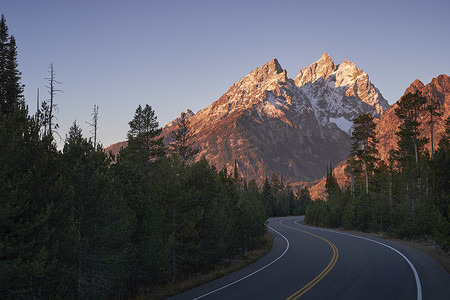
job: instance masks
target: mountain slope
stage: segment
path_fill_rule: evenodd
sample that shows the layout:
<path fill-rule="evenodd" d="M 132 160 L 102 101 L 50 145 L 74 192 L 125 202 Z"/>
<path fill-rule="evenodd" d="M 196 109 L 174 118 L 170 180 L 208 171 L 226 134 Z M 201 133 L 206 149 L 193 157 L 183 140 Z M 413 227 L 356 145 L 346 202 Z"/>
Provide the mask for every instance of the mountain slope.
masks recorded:
<path fill-rule="evenodd" d="M 232 169 L 236 160 L 240 175 L 248 179 L 256 179 L 260 185 L 265 178 L 273 173 L 283 175 L 285 182 L 295 185 L 321 178 L 324 174 L 329 163 L 336 164 L 347 158 L 350 147 L 350 136 L 352 119 L 362 113 L 369 112 L 378 117 L 389 106 L 379 91 L 371 82 L 369 76 L 360 69 L 355 64 L 345 60 L 342 64 L 336 65 L 328 54 L 324 53 L 320 59 L 308 67 L 302 68 L 294 80 L 289 77 L 276 58 L 252 71 L 234 84 L 215 102 L 193 115 L 188 112 L 189 119 L 193 135 L 192 142 L 201 150 L 197 158 L 205 157 L 219 169 L 224 168 Z M 163 134 L 166 138 L 166 143 L 170 141 L 170 132 L 176 129 L 178 118 L 163 127 Z"/>
<path fill-rule="evenodd" d="M 289 78 L 276 59 L 251 72 L 236 83 L 216 101 L 190 118 L 195 144 L 201 148 L 200 156 L 204 156 L 218 168 L 226 167 L 231 168 L 237 162 L 240 175 L 249 179 L 254 178 L 260 183 L 272 173 L 282 174 L 287 182 L 295 184 L 301 181 L 308 181 L 320 178 L 325 172 L 326 166 L 329 162 L 336 164 L 347 157 L 350 145 L 349 134 L 353 118 L 362 113 L 370 112 L 377 116 L 388 106 L 387 102 L 371 82 L 368 75 L 348 61 L 336 66 L 325 52 L 320 59 L 308 68 L 303 68 L 295 80 Z"/>
<path fill-rule="evenodd" d="M 440 75 L 437 77 L 432 79 L 430 83 L 425 86 L 420 80 L 415 80 L 405 91 L 404 95 L 409 92 L 414 93 L 415 91 L 419 91 L 429 99 L 437 98 L 441 105 L 442 117 L 438 120 L 434 126 L 434 146 L 436 147 L 439 140 L 445 130 L 445 121 L 450 114 L 450 76 L 444 75 Z M 377 124 L 377 134 L 379 142 L 378 150 L 381 159 L 387 161 L 389 155 L 389 151 L 397 147 L 398 138 L 395 132 L 397 132 L 399 124 L 399 120 L 395 115 L 395 109 L 399 106 L 395 103 L 385 112 L 380 120 Z M 423 136 L 430 137 L 431 128 L 428 124 L 430 118 L 426 112 L 421 115 L 422 129 Z M 427 150 L 431 150 L 431 144 L 429 142 L 426 146 Z"/>

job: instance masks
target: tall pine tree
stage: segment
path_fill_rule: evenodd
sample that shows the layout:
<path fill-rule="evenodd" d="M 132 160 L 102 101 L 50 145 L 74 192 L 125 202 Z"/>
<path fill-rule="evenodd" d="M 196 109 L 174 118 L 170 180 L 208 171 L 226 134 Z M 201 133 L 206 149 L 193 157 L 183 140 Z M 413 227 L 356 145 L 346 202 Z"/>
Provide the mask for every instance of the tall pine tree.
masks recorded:
<path fill-rule="evenodd" d="M 133 120 L 129 122 L 130 129 L 127 136 L 128 138 L 128 145 L 127 150 L 134 154 L 138 160 L 148 165 L 150 161 L 154 161 L 155 159 L 164 155 L 165 150 L 164 148 L 163 137 L 159 137 L 161 130 L 154 111 L 147 103 L 143 110 L 140 104 L 135 113 Z"/>
<path fill-rule="evenodd" d="M 417 166 L 421 151 L 428 140 L 427 138 L 421 136 L 420 125 L 421 127 L 420 113 L 425 109 L 426 98 L 422 96 L 420 92 L 416 91 L 415 93 L 408 93 L 405 95 L 397 102 L 398 106 L 395 110 L 395 114 L 400 120 L 399 130 L 396 134 L 399 136 L 398 147 L 396 152 L 397 159 L 405 164 L 409 160 L 413 158 Z"/>
<path fill-rule="evenodd" d="M 375 131 L 376 125 L 373 116 L 369 113 L 365 113 L 353 119 L 354 128 L 353 129 L 351 138 L 353 141 L 349 165 L 351 169 L 351 173 L 356 174 L 360 172 L 364 173 L 365 183 L 366 195 L 369 190 L 369 176 L 373 171 L 376 158 L 375 156 L 378 152 L 376 148 L 377 141 Z"/>
<path fill-rule="evenodd" d="M 72 204 L 77 232 L 76 245 L 74 245 L 77 250 L 77 298 L 84 299 L 91 297 L 104 298 L 113 296 L 120 297 L 126 291 L 128 280 L 131 275 L 131 266 L 133 250 L 131 242 L 131 236 L 134 229 L 134 214 L 127 206 L 123 198 L 115 192 L 112 174 L 109 169 L 110 162 L 106 155 L 101 148 L 95 149 L 93 143 L 82 137 L 80 128 L 74 123 L 70 130 L 64 146 L 63 160 L 67 185 L 72 187 L 74 192 Z"/>
<path fill-rule="evenodd" d="M 16 108 L 18 104 L 24 104 L 23 91 L 23 86 L 20 81 L 21 79 L 21 74 L 18 69 L 17 56 L 17 48 L 14 36 L 9 36 L 8 29 L 4 15 L 2 15 L 0 22 L 0 114 L 6 114 L 10 113 Z"/>
<path fill-rule="evenodd" d="M 23 298 L 31 299 L 51 296 L 56 287 L 54 283 L 57 279 L 53 274 L 57 273 L 57 261 L 52 254 L 54 230 L 49 221 L 53 213 L 54 204 L 50 195 L 59 175 L 59 170 L 56 150 L 48 139 L 40 140 L 38 135 L 39 129 L 22 104 L 7 115 L 0 115 L 0 197 L 1 201 L 0 216 L 0 277 L 0 298 L 10 299 Z"/>
<path fill-rule="evenodd" d="M 177 125 L 177 129 L 172 132 L 172 136 L 174 140 L 171 144 L 171 149 L 173 154 L 177 155 L 182 162 L 187 163 L 194 159 L 194 157 L 199 151 L 199 149 L 194 149 L 191 142 L 192 134 L 190 130 L 190 123 L 185 114 L 184 111 L 181 115 L 181 119 Z"/>

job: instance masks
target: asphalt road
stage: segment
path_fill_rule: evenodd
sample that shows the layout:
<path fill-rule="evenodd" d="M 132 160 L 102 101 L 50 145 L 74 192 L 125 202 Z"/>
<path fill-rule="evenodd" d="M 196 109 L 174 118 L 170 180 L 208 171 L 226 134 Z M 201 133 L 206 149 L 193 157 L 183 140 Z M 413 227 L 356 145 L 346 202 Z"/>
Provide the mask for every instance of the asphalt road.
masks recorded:
<path fill-rule="evenodd" d="M 392 241 L 307 226 L 298 223 L 303 217 L 270 218 L 268 226 L 274 239 L 274 245 L 270 252 L 259 260 L 243 269 L 201 286 L 175 296 L 169 299 L 323 299 L 450 299 L 450 275 L 436 262 L 420 251 Z"/>

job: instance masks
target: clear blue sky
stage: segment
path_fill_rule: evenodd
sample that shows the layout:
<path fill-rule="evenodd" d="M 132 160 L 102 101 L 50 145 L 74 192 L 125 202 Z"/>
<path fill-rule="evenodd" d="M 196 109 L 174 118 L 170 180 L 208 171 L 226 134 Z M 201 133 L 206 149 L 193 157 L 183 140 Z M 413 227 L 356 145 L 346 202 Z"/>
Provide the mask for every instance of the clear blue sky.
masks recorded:
<path fill-rule="evenodd" d="M 50 63 L 54 64 L 57 80 L 63 83 L 59 88 L 65 92 L 57 95 L 59 132 L 63 139 L 74 119 L 81 125 L 86 136 L 90 135 L 86 121 L 90 120 L 94 104 L 99 105 L 99 137 L 104 146 L 126 139 L 129 123 L 138 104 L 149 104 L 154 108 L 161 126 L 172 120 L 187 108 L 196 112 L 219 98 L 234 83 L 251 71 L 276 57 L 293 79 L 301 68 L 318 60 L 323 52 L 327 52 L 337 64 L 347 58 L 370 75 L 372 81 L 391 105 L 398 100 L 411 82 L 418 79 L 426 84 L 440 74 L 450 74 L 450 37 L 449 24 L 450 0 L 406 1 L 310 1 L 244 1 L 187 1 L 121 1 L 1 0 L 0 11 L 5 15 L 10 32 L 15 35 L 18 45 L 18 61 L 25 89 L 25 96 L 31 112 L 35 112 L 36 90 L 40 89 L 42 101 L 48 98 L 46 77 Z"/>

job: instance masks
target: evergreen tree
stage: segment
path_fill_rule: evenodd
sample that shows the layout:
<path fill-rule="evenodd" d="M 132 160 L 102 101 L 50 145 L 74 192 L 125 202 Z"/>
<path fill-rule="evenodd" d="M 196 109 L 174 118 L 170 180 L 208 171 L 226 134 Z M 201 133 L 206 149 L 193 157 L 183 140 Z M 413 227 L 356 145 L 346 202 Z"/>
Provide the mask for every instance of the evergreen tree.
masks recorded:
<path fill-rule="evenodd" d="M 442 116 L 442 112 L 440 110 L 441 103 L 436 95 L 433 95 L 432 97 L 428 99 L 428 102 L 426 106 L 426 111 L 429 113 L 430 119 L 428 123 L 430 126 L 430 134 L 431 154 L 431 158 L 434 159 L 434 126 L 439 118 Z"/>
<path fill-rule="evenodd" d="M 448 219 L 450 219 L 450 172 L 448 171 L 450 168 L 450 115 L 446 121 L 446 130 L 444 135 L 440 139 L 433 164 L 434 175 L 436 180 L 437 186 L 436 192 L 435 203 L 439 211 L 442 215 Z"/>
<path fill-rule="evenodd" d="M 150 161 L 154 161 L 155 159 L 164 155 L 165 150 L 164 148 L 163 137 L 159 137 L 161 130 L 155 114 L 155 111 L 147 104 L 143 110 L 140 104 L 135 113 L 133 120 L 129 122 L 130 129 L 128 132 L 128 145 L 127 149 L 137 156 L 138 160 L 144 163 L 149 166 Z"/>
<path fill-rule="evenodd" d="M 398 106 L 395 110 L 395 114 L 400 119 L 399 131 L 396 133 L 399 137 L 398 148 L 395 153 L 399 161 L 405 163 L 413 157 L 417 166 L 420 154 L 428 139 L 425 137 L 421 137 L 420 126 L 421 126 L 420 113 L 424 110 L 424 106 L 426 102 L 426 98 L 422 96 L 420 92 L 416 91 L 415 93 L 408 93 L 405 95 L 397 102 Z"/>
<path fill-rule="evenodd" d="M 242 236 L 241 244 L 243 249 L 247 250 L 252 240 L 263 235 L 265 232 L 265 228 L 264 224 L 267 219 L 265 208 L 262 202 L 259 198 L 259 193 L 255 193 L 255 190 L 248 190 L 242 194 L 237 206 L 239 218 L 238 217 L 239 226 Z"/>
<path fill-rule="evenodd" d="M 334 197 L 339 190 L 340 193 L 340 189 L 337 181 L 334 175 L 333 174 L 333 169 L 331 164 L 331 162 L 329 166 L 327 166 L 327 171 L 326 178 L 325 189 L 327 193 L 328 197 L 328 199 L 330 199 Z"/>
<path fill-rule="evenodd" d="M 142 287 L 154 284 L 164 279 L 168 272 L 169 248 L 169 238 L 165 229 L 166 204 L 164 200 L 170 203 L 173 199 L 172 194 L 177 186 L 175 173 L 170 159 L 160 158 L 164 153 L 163 139 L 159 137 L 160 132 L 154 111 L 147 104 L 144 110 L 139 106 L 132 121 L 129 122 L 130 128 L 128 135 L 128 147 L 121 150 L 117 158 L 117 163 L 113 165 L 118 193 L 123 196 L 129 208 L 135 213 L 136 229 L 131 237 L 132 243 L 136 249 L 136 258 L 131 264 L 133 269 L 129 285 L 129 289 L 135 293 Z"/>
<path fill-rule="evenodd" d="M 273 216 L 275 215 L 274 208 L 274 198 L 273 189 L 267 177 L 266 177 L 262 188 L 262 192 L 263 202 L 266 209 L 266 212 L 267 216 Z"/>
<path fill-rule="evenodd" d="M 7 95 L 7 85 L 8 79 L 7 72 L 7 68 L 9 56 L 9 36 L 8 27 L 6 23 L 6 20 L 3 14 L 2 14 L 0 22 L 0 110 L 1 114 L 7 114 L 10 110 L 9 104 L 6 97 Z"/>
<path fill-rule="evenodd" d="M 181 119 L 177 125 L 177 129 L 172 132 L 172 136 L 174 140 L 171 144 L 171 149 L 173 153 L 179 157 L 182 162 L 187 163 L 194 159 L 195 155 L 199 153 L 199 149 L 194 149 L 191 142 L 192 137 L 192 133 L 190 131 L 190 123 L 186 116 L 184 112 L 181 115 Z"/>
<path fill-rule="evenodd" d="M 297 215 L 302 215 L 306 213 L 306 208 L 310 205 L 312 200 L 308 188 L 304 187 L 306 188 L 302 188 L 297 192 L 298 202 L 299 202 L 298 205 L 297 209 L 294 214 Z"/>
<path fill-rule="evenodd" d="M 28 115 L 28 111 L 23 105 L 19 105 L 9 115 L 0 115 L 0 198 L 2 202 L 0 210 L 0 272 L 0 298 L 10 299 L 19 298 L 45 298 L 50 297 L 56 288 L 58 264 L 53 252 L 54 229 L 49 221 L 53 213 L 54 203 L 49 195 L 58 177 L 57 153 L 50 140 L 40 140 L 38 135 L 39 129 L 35 122 Z"/>
<path fill-rule="evenodd" d="M 109 170 L 110 161 L 101 149 L 96 150 L 91 142 L 82 137 L 81 129 L 74 123 L 70 129 L 64 148 L 64 164 L 67 183 L 72 186 L 74 193 L 72 205 L 74 212 L 75 223 L 77 227 L 77 269 L 78 273 L 77 284 L 77 297 L 82 299 L 93 298 L 105 298 L 114 295 L 123 295 L 131 270 L 130 265 L 133 251 L 130 238 L 133 231 L 133 214 L 126 205 L 122 197 L 114 192 L 114 183 Z"/>
<path fill-rule="evenodd" d="M 365 183 L 366 195 L 369 191 L 369 175 L 374 171 L 374 163 L 376 160 L 375 156 L 378 152 L 376 148 L 377 140 L 375 134 L 376 125 L 373 116 L 369 113 L 365 113 L 353 119 L 354 128 L 353 129 L 351 138 L 353 141 L 349 165 L 352 173 L 354 174 L 363 171 L 365 179 Z"/>
<path fill-rule="evenodd" d="M 8 29 L 4 16 L 2 15 L 0 22 L 0 113 L 3 114 L 11 113 L 18 104 L 24 103 L 23 94 L 23 86 L 20 82 L 21 78 L 21 74 L 18 69 L 17 56 L 17 48 L 14 36 L 9 36 Z"/>
<path fill-rule="evenodd" d="M 11 103 L 18 104 L 24 103 L 23 90 L 23 86 L 20 81 L 21 79 L 21 73 L 18 69 L 17 56 L 17 48 L 15 39 L 13 35 L 11 35 L 9 45 L 9 49 L 6 72 L 7 70 L 7 77 L 6 96 L 7 102 Z"/>

